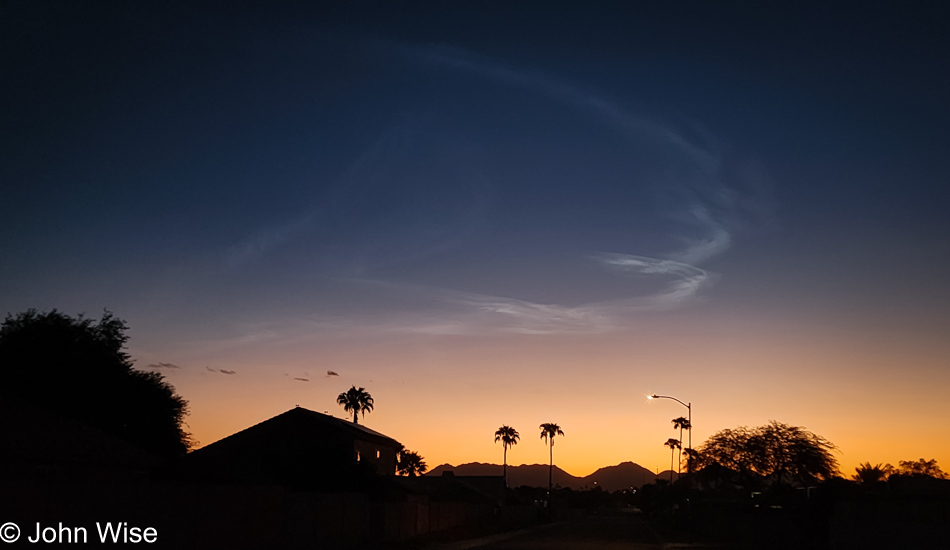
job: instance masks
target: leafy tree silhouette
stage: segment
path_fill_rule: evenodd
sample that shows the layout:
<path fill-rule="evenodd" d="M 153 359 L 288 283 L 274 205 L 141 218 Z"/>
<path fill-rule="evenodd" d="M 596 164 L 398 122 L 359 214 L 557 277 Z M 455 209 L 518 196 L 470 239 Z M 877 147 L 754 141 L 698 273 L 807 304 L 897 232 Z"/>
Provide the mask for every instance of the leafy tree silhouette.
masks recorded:
<path fill-rule="evenodd" d="M 130 357 L 123 349 L 128 340 L 126 323 L 106 310 L 98 322 L 81 315 L 74 318 L 54 310 L 42 313 L 31 309 L 16 315 L 8 315 L 0 328 L 0 389 L 5 393 L 54 411 L 63 416 L 79 420 L 163 457 L 183 456 L 194 442 L 184 428 L 184 418 L 188 413 L 187 403 L 159 373 L 133 369 Z"/>
<path fill-rule="evenodd" d="M 836 446 L 826 439 L 802 428 L 772 421 L 768 425 L 753 428 L 743 427 L 718 431 L 699 447 L 698 467 L 716 464 L 743 474 L 753 473 L 773 477 L 778 484 L 788 479 L 802 483 L 816 479 L 829 479 L 838 472 L 838 464 L 831 452 L 837 450 Z"/>
<path fill-rule="evenodd" d="M 928 476 L 940 479 L 947 479 L 947 476 L 938 465 L 936 459 L 926 460 L 921 458 L 917 461 L 899 461 L 899 464 L 897 473 L 904 475 Z"/>
<path fill-rule="evenodd" d="M 427 470 L 427 466 L 423 458 L 416 452 L 409 451 L 403 447 L 399 450 L 397 464 L 397 472 L 401 475 L 412 477 L 424 474 Z"/>
<path fill-rule="evenodd" d="M 686 456 L 686 469 L 687 473 L 693 472 L 697 463 L 699 459 L 699 454 L 697 450 L 688 448 L 683 450 L 683 452 Z"/>
<path fill-rule="evenodd" d="M 679 440 L 673 438 L 669 438 L 663 445 L 671 448 L 671 455 L 670 482 L 672 485 L 673 479 L 673 464 L 676 450 L 682 448 Z"/>
<path fill-rule="evenodd" d="M 688 430 L 691 429 L 690 421 L 684 417 L 677 417 L 671 421 L 673 425 L 674 429 L 680 429 L 680 434 L 679 441 L 682 442 L 683 440 L 683 431 L 684 429 Z M 680 457 L 677 463 L 677 473 L 680 474 L 680 468 L 682 461 L 682 444 L 680 444 Z"/>
<path fill-rule="evenodd" d="M 337 398 L 337 403 L 344 407 L 345 412 L 353 411 L 353 423 L 358 425 L 358 414 L 362 413 L 364 417 L 367 411 L 371 412 L 374 407 L 374 401 L 371 395 L 362 387 L 358 388 L 354 385 L 348 390 L 340 394 Z"/>
<path fill-rule="evenodd" d="M 564 436 L 565 435 L 561 428 L 555 423 L 544 423 L 539 426 L 541 431 L 540 438 L 547 441 L 549 444 L 549 478 L 548 495 L 550 499 L 551 489 L 552 491 L 553 467 L 553 449 L 555 436 L 559 435 Z"/>
<path fill-rule="evenodd" d="M 494 440 L 496 443 L 501 441 L 503 445 L 503 474 L 505 481 L 506 487 L 508 486 L 507 469 L 507 449 L 512 446 L 518 443 L 520 437 L 518 432 L 513 428 L 504 424 L 496 431 Z"/>

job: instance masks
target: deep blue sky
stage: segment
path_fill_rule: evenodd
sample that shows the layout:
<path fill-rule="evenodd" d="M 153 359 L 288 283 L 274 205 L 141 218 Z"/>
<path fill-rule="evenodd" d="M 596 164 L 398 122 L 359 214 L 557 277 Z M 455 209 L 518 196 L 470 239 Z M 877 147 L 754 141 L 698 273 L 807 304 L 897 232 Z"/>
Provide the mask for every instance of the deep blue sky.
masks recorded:
<path fill-rule="evenodd" d="M 716 363 L 733 361 L 715 350 L 751 345 L 743 329 L 710 337 L 710 327 L 735 326 L 785 333 L 807 349 L 810 336 L 848 333 L 813 369 L 858 372 L 864 356 L 842 359 L 847 350 L 893 338 L 887 357 L 925 356 L 898 366 L 927 376 L 947 361 L 945 341 L 950 330 L 950 184 L 950 17 L 945 7 L 877 1 L 814 6 L 709 2 L 554 6 L 549 3 L 342 3 L 276 6 L 6 1 L 0 8 L 0 151 L 1 311 L 52 308 L 95 315 L 105 306 L 130 323 L 139 366 L 168 362 L 206 374 L 221 369 L 259 376 L 301 374 L 307 362 L 355 373 L 353 383 L 385 378 L 386 367 L 343 351 L 319 360 L 328 349 L 374 347 L 399 357 L 438 348 L 438 367 L 401 370 L 408 379 L 450 375 L 479 362 L 453 355 L 448 338 L 471 338 L 482 350 L 511 345 L 505 335 L 546 338 L 658 333 L 656 341 L 686 347 Z M 175 381 L 199 415 L 204 387 L 179 372 Z M 784 368 L 749 359 L 748 378 Z M 605 359 L 630 351 L 603 345 Z M 525 356 L 544 340 L 518 343 Z M 691 337 L 717 340 L 691 346 Z M 875 372 L 899 367 L 884 361 Z"/>

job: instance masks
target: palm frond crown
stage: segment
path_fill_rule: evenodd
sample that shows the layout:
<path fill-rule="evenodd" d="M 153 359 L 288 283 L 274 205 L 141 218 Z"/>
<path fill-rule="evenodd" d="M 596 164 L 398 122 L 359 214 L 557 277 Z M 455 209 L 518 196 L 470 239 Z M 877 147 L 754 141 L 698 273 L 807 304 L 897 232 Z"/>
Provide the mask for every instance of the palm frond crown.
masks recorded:
<path fill-rule="evenodd" d="M 520 436 L 516 429 L 506 425 L 502 425 L 495 433 L 494 442 L 502 442 L 504 447 L 510 447 L 518 443 Z"/>
<path fill-rule="evenodd" d="M 551 445 L 553 445 L 554 438 L 558 435 L 563 436 L 565 435 L 561 428 L 555 423 L 544 423 L 539 426 L 539 428 L 541 431 L 540 438 L 547 441 L 550 441 Z"/>
<path fill-rule="evenodd" d="M 346 412 L 353 412 L 353 422 L 357 424 L 357 414 L 362 413 L 364 417 L 366 412 L 371 412 L 374 407 L 374 401 L 371 395 L 362 387 L 357 388 L 354 384 L 349 390 L 340 394 L 337 398 L 337 403 L 342 406 Z"/>

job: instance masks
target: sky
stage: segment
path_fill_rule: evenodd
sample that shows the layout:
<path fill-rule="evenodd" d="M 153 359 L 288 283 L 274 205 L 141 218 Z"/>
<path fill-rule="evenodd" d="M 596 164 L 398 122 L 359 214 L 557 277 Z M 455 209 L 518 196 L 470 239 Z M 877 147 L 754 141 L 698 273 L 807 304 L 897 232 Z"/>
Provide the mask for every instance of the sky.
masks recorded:
<path fill-rule="evenodd" d="M 354 384 L 371 392 L 376 408 L 360 421 L 420 453 L 429 465 L 502 461 L 494 430 L 509 424 L 522 434 L 509 463 L 547 463 L 548 451 L 537 426 L 554 421 L 565 431 L 553 449 L 556 464 L 576 476 L 628 460 L 659 471 L 670 467 L 671 420 L 688 412 L 674 400 L 646 400 L 653 392 L 691 403 L 694 447 L 720 429 L 780 422 L 806 428 L 834 442 L 844 476 L 858 464 L 935 458 L 949 468 L 950 380 L 950 86 L 950 12 L 946 7 L 885 2 L 797 3 L 688 2 L 579 4 L 442 2 L 239 3 L 5 2 L 0 7 L 0 243 L 0 315 L 35 308 L 98 317 L 105 308 L 129 323 L 128 351 L 139 369 L 160 371 L 189 403 L 188 430 L 204 445 L 299 405 L 345 418 L 334 398 Z"/>

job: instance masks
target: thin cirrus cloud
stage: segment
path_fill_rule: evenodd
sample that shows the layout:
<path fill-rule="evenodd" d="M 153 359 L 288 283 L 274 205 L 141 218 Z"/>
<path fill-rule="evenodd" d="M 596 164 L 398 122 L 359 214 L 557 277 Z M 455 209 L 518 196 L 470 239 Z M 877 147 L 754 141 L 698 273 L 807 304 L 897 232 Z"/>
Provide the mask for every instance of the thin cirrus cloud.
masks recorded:
<path fill-rule="evenodd" d="M 712 282 L 711 275 L 703 269 L 676 261 L 621 254 L 599 254 L 592 259 L 607 267 L 627 274 L 657 277 L 665 281 L 660 291 L 644 295 L 632 294 L 612 300 L 594 302 L 572 307 L 553 304 L 542 304 L 502 297 L 460 293 L 447 297 L 448 300 L 484 314 L 482 326 L 496 331 L 529 334 L 550 334 L 588 332 L 604 332 L 622 328 L 633 314 L 670 309 L 690 300 L 706 285 Z M 452 326 L 461 327 L 465 324 L 455 322 Z"/>
<path fill-rule="evenodd" d="M 242 333 L 239 337 L 218 341 L 194 342 L 195 350 L 241 349 L 250 346 L 259 347 L 266 344 L 267 349 L 289 349 L 312 344 L 316 335 L 331 339 L 339 333 L 368 335 L 390 333 L 453 336 L 504 334 L 540 335 L 605 333 L 627 327 L 631 319 L 648 312 L 672 309 L 689 302 L 703 289 L 715 281 L 716 275 L 704 269 L 673 260 L 615 253 L 601 253 L 582 259 L 629 280 L 629 291 L 609 300 L 596 301 L 573 306 L 537 302 L 505 296 L 383 280 L 355 279 L 339 280 L 353 292 L 394 299 L 398 302 L 415 304 L 414 313 L 393 309 L 366 314 L 283 316 L 238 325 Z M 639 283 L 644 279 L 651 281 L 652 292 L 643 292 Z M 228 374 L 235 373 L 206 367 L 207 371 Z M 326 370 L 326 377 L 340 376 L 336 371 Z"/>
<path fill-rule="evenodd" d="M 769 190 L 771 183 L 765 172 L 751 162 L 734 159 L 723 153 L 714 136 L 700 128 L 691 132 L 700 138 L 692 139 L 670 126 L 628 111 L 618 103 L 546 75 L 510 67 L 489 58 L 446 45 L 424 46 L 386 43 L 386 52 L 399 52 L 409 62 L 472 74 L 510 86 L 530 90 L 588 115 L 630 139 L 630 148 L 646 144 L 673 154 L 675 159 L 658 179 L 648 184 L 656 186 L 663 198 L 657 208 L 678 227 L 675 238 L 683 243 L 683 249 L 661 255 L 688 264 L 701 263 L 726 251 L 734 244 L 733 234 L 751 221 L 770 221 L 773 208 Z M 452 229 L 441 225 L 406 231 L 406 220 L 420 219 L 417 212 L 391 211 L 374 230 L 352 226 L 353 220 L 364 220 L 362 200 L 388 187 L 416 149 L 431 147 L 418 124 L 408 119 L 383 134 L 354 160 L 350 167 L 326 187 L 327 191 L 315 205 L 294 218 L 265 225 L 227 249 L 224 260 L 227 269 L 235 269 L 250 263 L 304 235 L 315 235 L 330 229 L 357 240 L 349 244 L 365 252 L 362 257 L 387 262 L 437 253 L 458 245 L 459 236 L 474 235 L 483 224 L 487 204 L 476 188 L 463 210 L 454 213 Z M 400 229 L 400 246 L 388 239 L 385 247 L 373 250 L 372 239 L 391 235 L 387 222 Z M 449 204 L 443 203 L 439 210 L 448 210 Z"/>
<path fill-rule="evenodd" d="M 261 226 L 252 233 L 229 247 L 224 253 L 224 266 L 230 270 L 235 270 L 258 261 L 271 252 L 317 229 L 319 225 L 332 224 L 334 214 L 346 209 L 353 201 L 352 197 L 361 195 L 363 189 L 375 187 L 384 178 L 388 168 L 402 153 L 400 146 L 405 142 L 396 134 L 389 132 L 378 139 L 359 155 L 342 174 L 327 186 L 330 190 L 324 202 L 330 206 L 315 205 L 288 220 L 283 220 Z"/>
<path fill-rule="evenodd" d="M 550 334 L 607 332 L 624 327 L 632 316 L 650 311 L 668 310 L 687 302 L 706 286 L 714 282 L 715 276 L 707 271 L 678 261 L 623 254 L 603 253 L 589 258 L 607 269 L 629 277 L 649 277 L 661 282 L 659 290 L 639 295 L 631 280 L 630 292 L 613 299 L 572 306 L 539 303 L 515 298 L 456 290 L 382 281 L 351 281 L 360 284 L 386 288 L 393 293 L 413 298 L 418 302 L 430 302 L 432 313 L 409 320 L 399 317 L 389 323 L 376 321 L 374 329 L 437 335 L 461 335 L 495 333 Z"/>
<path fill-rule="evenodd" d="M 316 217 L 316 213 L 309 213 L 287 221 L 265 227 L 230 247 L 225 253 L 225 264 L 230 269 L 235 269 L 259 259 L 272 250 L 285 244 L 314 227 Z"/>
<path fill-rule="evenodd" d="M 423 123 L 403 116 L 386 129 L 337 176 L 316 186 L 312 204 L 293 217 L 263 225 L 225 250 L 223 260 L 225 270 L 234 271 L 263 259 L 266 255 L 297 240 L 306 240 L 310 250 L 319 253 L 326 271 L 364 272 L 380 265 L 409 262 L 453 249 L 484 231 L 487 211 L 491 201 L 484 178 L 478 175 L 477 163 L 434 133 L 426 134 Z M 417 187 L 394 196 L 393 189 L 399 188 L 398 181 L 414 181 Z M 453 168 L 442 166 L 432 158 L 437 158 Z M 412 194 L 416 200 L 405 200 L 405 193 Z"/>
<path fill-rule="evenodd" d="M 488 79 L 537 92 L 590 115 L 627 135 L 634 141 L 645 141 L 675 153 L 683 162 L 672 170 L 677 174 L 671 181 L 661 181 L 665 194 L 672 198 L 664 208 L 669 209 L 668 217 L 679 223 L 686 234 L 678 237 L 684 244 L 684 250 L 669 252 L 668 257 L 687 264 L 699 263 L 725 252 L 733 243 L 733 233 L 748 223 L 746 219 L 770 224 L 774 206 L 770 194 L 771 180 L 756 163 L 729 158 L 716 147 L 718 141 L 708 132 L 699 128 L 694 132 L 702 136 L 707 145 L 701 145 L 670 126 L 629 112 L 617 103 L 543 74 L 515 69 L 488 58 L 447 45 L 411 46 L 402 44 L 393 49 L 419 62 L 480 75 Z"/>
<path fill-rule="evenodd" d="M 366 270 L 354 269 L 343 278 L 351 282 L 385 285 L 396 295 L 409 293 L 433 309 L 409 322 L 397 311 L 391 317 L 375 315 L 372 323 L 357 323 L 362 330 L 392 330 L 439 334 L 464 334 L 492 332 L 535 334 L 609 331 L 623 325 L 632 314 L 667 309 L 687 303 L 715 281 L 717 276 L 698 266 L 735 246 L 736 235 L 748 226 L 770 224 L 774 206 L 770 198 L 771 181 L 759 165 L 729 155 L 707 131 L 693 130 L 694 140 L 670 126 L 635 114 L 615 102 L 540 73 L 513 69 L 491 59 L 447 46 L 416 46 L 387 44 L 387 52 L 395 51 L 409 62 L 472 74 L 501 84 L 527 89 L 586 114 L 628 138 L 631 149 L 645 145 L 670 153 L 659 181 L 645 182 L 658 189 L 657 212 L 672 223 L 669 238 L 681 245 L 647 255 L 625 252 L 594 254 L 586 260 L 635 279 L 655 281 L 648 292 L 631 281 L 630 293 L 613 299 L 574 306 L 535 302 L 513 297 L 442 288 L 361 279 Z M 229 268 L 244 265 L 299 236 L 342 219 L 359 220 L 360 197 L 370 196 L 387 182 L 413 145 L 413 131 L 400 130 L 370 146 L 331 187 L 324 203 L 287 222 L 265 228 L 229 249 L 227 257 Z M 414 250 L 427 248 L 437 252 L 458 243 L 417 241 L 408 233 L 399 233 L 396 240 L 387 239 L 382 250 L 372 248 L 372 236 L 392 233 L 379 230 L 361 233 L 365 228 L 341 225 L 347 235 L 362 235 L 362 242 L 350 241 L 351 248 L 363 250 L 361 262 L 385 261 L 384 255 L 406 261 L 418 256 Z M 487 204 L 475 202 L 467 224 L 476 227 L 483 217 Z M 395 212 L 404 223 L 414 217 Z M 290 323 L 288 338 L 299 332 Z M 305 324 L 324 323 L 311 317 Z M 345 324 L 352 326 L 355 320 L 351 317 Z M 439 235 L 454 233 L 440 229 Z M 395 319 L 391 324 L 381 318 Z M 335 325 L 339 318 L 327 322 Z"/>
<path fill-rule="evenodd" d="M 713 149 L 696 144 L 668 126 L 631 114 L 615 103 L 543 75 L 512 69 L 494 61 L 447 46 L 414 47 L 402 45 L 400 49 L 410 58 L 423 63 L 461 70 L 510 85 L 531 89 L 571 106 L 631 135 L 674 150 L 690 167 L 664 189 L 671 198 L 668 216 L 679 224 L 682 232 L 674 238 L 682 243 L 681 249 L 669 251 L 661 257 L 615 253 L 594 255 L 593 259 L 608 268 L 634 275 L 660 278 L 665 282 L 661 290 L 644 295 L 635 293 L 617 299 L 574 306 L 538 303 L 514 298 L 443 289 L 429 289 L 445 304 L 462 308 L 436 320 L 429 318 L 412 325 L 402 325 L 402 330 L 440 334 L 462 334 L 488 330 L 534 334 L 573 332 L 598 332 L 617 328 L 630 313 L 672 308 L 688 301 L 716 278 L 698 265 L 727 251 L 734 244 L 733 234 L 750 220 L 767 221 L 771 215 L 771 202 L 768 196 L 769 180 L 762 170 L 750 163 L 735 163 Z"/>
<path fill-rule="evenodd" d="M 615 103 L 566 83 L 539 73 L 517 70 L 488 58 L 445 44 L 430 46 L 411 46 L 403 45 L 396 49 L 403 51 L 410 57 L 426 63 L 459 69 L 484 76 L 497 81 L 534 90 L 593 115 L 611 125 L 631 132 L 636 135 L 650 138 L 673 146 L 685 153 L 697 164 L 707 170 L 714 170 L 718 161 L 715 155 L 691 142 L 668 126 L 635 115 L 625 110 Z"/>
<path fill-rule="evenodd" d="M 607 265 L 626 272 L 648 275 L 656 275 L 672 278 L 672 282 L 668 283 L 663 291 L 649 296 L 644 300 L 645 306 L 655 309 L 666 309 L 677 305 L 691 298 L 698 293 L 702 287 L 712 282 L 711 273 L 698 267 L 677 261 L 622 254 L 601 254 L 595 258 Z"/>

